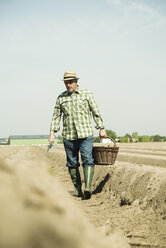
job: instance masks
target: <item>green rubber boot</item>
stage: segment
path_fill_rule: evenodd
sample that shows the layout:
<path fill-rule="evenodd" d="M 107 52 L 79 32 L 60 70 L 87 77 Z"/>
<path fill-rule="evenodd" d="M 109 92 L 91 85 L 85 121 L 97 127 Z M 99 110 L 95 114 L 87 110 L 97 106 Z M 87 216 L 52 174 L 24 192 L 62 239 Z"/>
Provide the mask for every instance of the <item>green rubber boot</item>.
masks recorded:
<path fill-rule="evenodd" d="M 91 185 L 94 172 L 94 167 L 89 166 L 85 166 L 87 167 L 84 167 L 84 172 L 85 186 L 84 195 L 86 199 L 90 199 L 91 197 L 92 192 L 91 191 Z"/>
<path fill-rule="evenodd" d="M 77 197 L 81 197 L 82 195 L 82 191 L 81 187 L 82 185 L 81 180 L 80 173 L 78 168 L 74 168 L 70 169 L 69 167 L 69 173 L 71 177 L 71 179 L 74 185 L 75 189 L 74 193 L 73 191 L 72 194 L 73 196 Z"/>

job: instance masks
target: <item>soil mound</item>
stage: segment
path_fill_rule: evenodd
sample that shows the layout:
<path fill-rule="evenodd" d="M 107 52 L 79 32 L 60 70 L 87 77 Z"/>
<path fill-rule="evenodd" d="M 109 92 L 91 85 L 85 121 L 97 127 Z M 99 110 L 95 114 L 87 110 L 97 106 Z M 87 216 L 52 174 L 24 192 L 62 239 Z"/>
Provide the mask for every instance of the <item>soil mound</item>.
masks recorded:
<path fill-rule="evenodd" d="M 7 147 L 0 147 L 1 151 L 0 166 L 0 224 L 0 247 L 7 248 L 71 248 L 97 248 L 106 247 L 114 248 L 129 247 L 126 240 L 119 231 L 107 237 L 104 232 L 100 232 L 93 226 L 89 222 L 77 203 L 68 193 L 66 189 L 66 184 L 62 185 L 58 178 L 65 177 L 66 170 L 63 171 L 64 166 L 64 155 L 61 153 L 56 154 L 57 163 L 51 158 L 52 154 L 46 154 L 45 149 L 38 147 Z M 54 169 L 55 165 L 58 169 Z"/>
<path fill-rule="evenodd" d="M 128 239 L 131 246 L 134 247 L 166 247 L 166 180 L 165 182 L 166 174 L 166 169 L 160 167 L 142 164 L 132 163 L 117 160 L 114 166 L 95 166 L 95 172 L 93 180 L 93 197 L 88 201 L 82 201 L 76 200 L 78 204 L 92 224 L 108 236 L 120 229 Z M 67 189 L 72 186 L 67 171 L 62 164 L 65 163 L 65 156 L 61 149 L 61 163 L 57 168 L 58 160 L 57 159 L 58 153 L 52 154 L 50 158 L 54 163 L 54 168 L 58 173 Z M 155 144 L 155 148 L 150 145 L 150 153 L 155 149 L 159 150 L 158 144 Z M 83 184 L 84 180 L 82 168 L 80 168 Z M 129 146 L 131 150 L 133 146 Z M 146 143 L 146 150 L 148 147 Z"/>

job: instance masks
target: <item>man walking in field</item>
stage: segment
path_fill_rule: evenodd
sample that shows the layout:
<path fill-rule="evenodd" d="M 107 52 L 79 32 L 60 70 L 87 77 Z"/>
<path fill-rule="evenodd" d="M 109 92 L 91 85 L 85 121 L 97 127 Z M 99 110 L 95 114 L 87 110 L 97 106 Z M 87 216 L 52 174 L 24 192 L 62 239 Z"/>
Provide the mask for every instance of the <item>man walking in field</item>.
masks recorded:
<path fill-rule="evenodd" d="M 73 183 L 75 187 L 75 191 L 73 192 L 73 196 L 82 197 L 82 186 L 81 179 L 79 171 L 79 151 L 80 151 L 83 169 L 84 173 L 85 185 L 84 195 L 87 200 L 91 197 L 91 185 L 94 172 L 94 164 L 92 156 L 93 136 L 93 130 L 91 116 L 91 112 L 96 125 L 96 129 L 99 129 L 99 135 L 102 137 L 106 136 L 103 121 L 99 111 L 98 107 L 92 94 L 89 90 L 79 88 L 77 83 L 79 78 L 77 78 L 76 73 L 72 71 L 68 71 L 64 73 L 63 80 L 65 84 L 67 90 L 58 96 L 54 110 L 50 131 L 50 135 L 49 142 L 52 143 L 54 142 L 54 133 L 60 130 L 60 123 L 61 115 L 63 115 L 63 131 L 62 133 L 64 146 L 66 153 L 68 170 L 70 174 Z"/>

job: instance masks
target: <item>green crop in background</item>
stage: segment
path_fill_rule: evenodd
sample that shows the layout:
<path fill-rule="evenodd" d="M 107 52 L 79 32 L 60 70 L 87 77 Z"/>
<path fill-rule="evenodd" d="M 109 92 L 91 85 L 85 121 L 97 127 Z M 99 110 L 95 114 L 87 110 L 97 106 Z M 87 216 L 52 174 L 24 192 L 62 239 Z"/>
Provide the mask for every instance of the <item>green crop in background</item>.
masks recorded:
<path fill-rule="evenodd" d="M 41 144 L 44 145 L 42 144 L 48 145 L 49 141 L 48 139 L 10 139 L 10 145 L 37 145 Z M 55 138 L 55 143 L 56 145 L 57 141 Z"/>

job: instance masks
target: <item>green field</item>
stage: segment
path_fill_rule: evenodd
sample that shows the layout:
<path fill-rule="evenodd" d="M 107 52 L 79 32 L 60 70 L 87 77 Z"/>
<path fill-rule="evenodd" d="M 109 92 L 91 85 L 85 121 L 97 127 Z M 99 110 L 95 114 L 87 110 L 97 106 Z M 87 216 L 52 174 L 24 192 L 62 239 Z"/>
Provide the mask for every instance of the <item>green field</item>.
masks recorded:
<path fill-rule="evenodd" d="M 26 145 L 41 144 L 47 144 L 49 143 L 48 139 L 11 139 L 10 141 L 10 145 Z"/>

